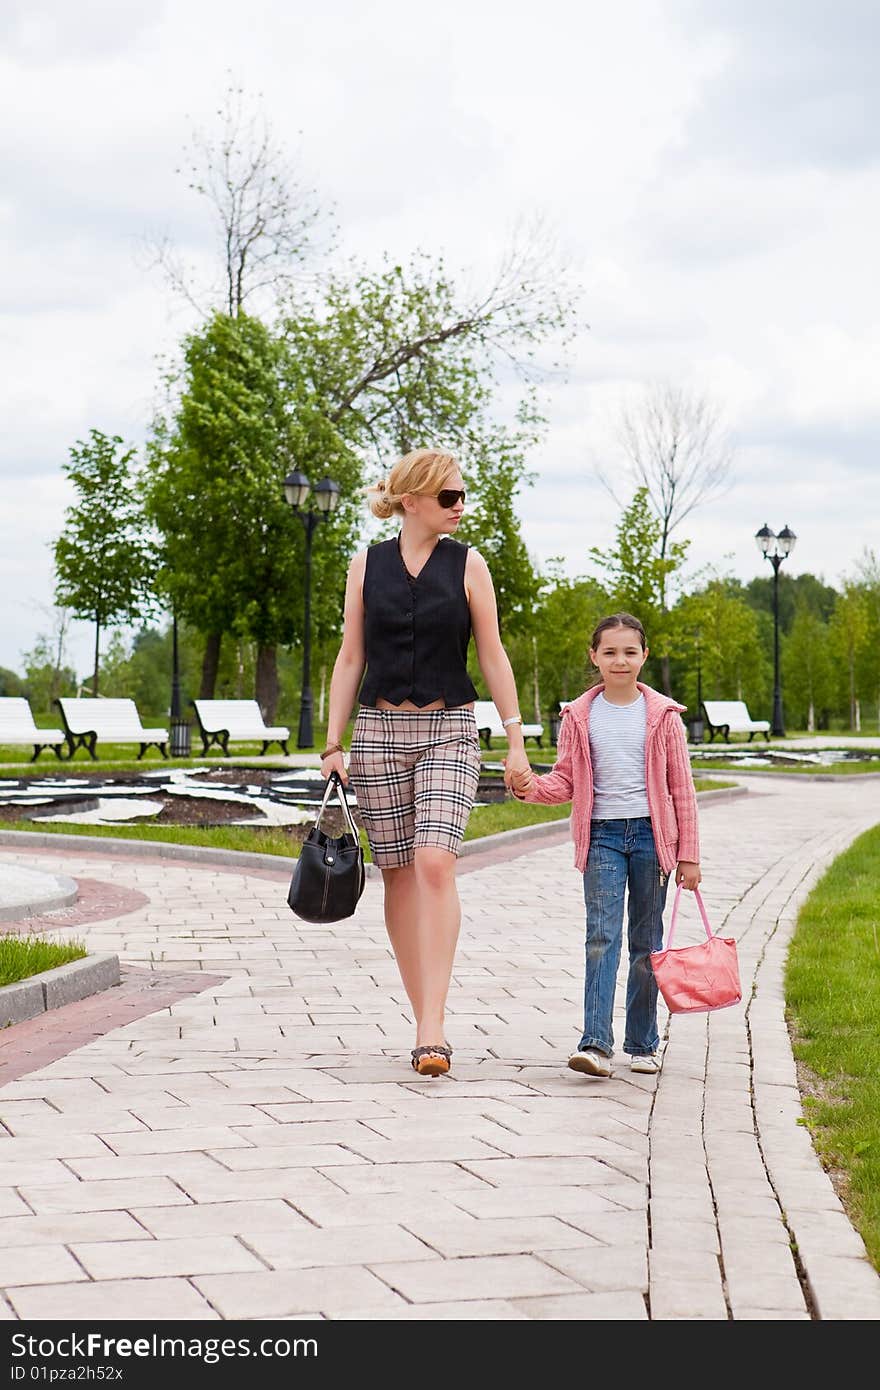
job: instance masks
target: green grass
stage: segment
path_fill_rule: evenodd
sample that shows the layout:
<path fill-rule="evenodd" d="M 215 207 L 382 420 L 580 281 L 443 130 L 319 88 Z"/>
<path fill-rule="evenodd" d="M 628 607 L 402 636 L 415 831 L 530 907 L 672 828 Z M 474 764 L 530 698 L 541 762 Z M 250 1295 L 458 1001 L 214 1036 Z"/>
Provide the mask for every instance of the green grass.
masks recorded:
<path fill-rule="evenodd" d="M 28 937 L 7 935 L 0 937 L 0 986 L 8 985 L 86 956 L 87 952 L 81 941 L 70 941 L 66 943 L 53 943 L 38 936 Z"/>
<path fill-rule="evenodd" d="M 856 775 L 868 773 L 880 774 L 880 760 L 870 761 L 850 761 L 831 764 L 798 764 L 777 765 L 764 768 L 743 767 L 734 762 L 699 759 L 692 759 L 692 768 L 702 770 L 715 769 L 726 772 L 774 774 L 818 775 Z"/>
<path fill-rule="evenodd" d="M 802 907 L 789 951 L 786 975 L 786 1001 L 795 1057 L 810 1077 L 804 1100 L 806 1122 L 823 1165 L 831 1173 L 852 1222 L 861 1234 L 873 1265 L 880 1271 L 880 933 L 878 929 L 880 894 L 880 829 L 880 825 L 859 837 L 829 868 Z"/>

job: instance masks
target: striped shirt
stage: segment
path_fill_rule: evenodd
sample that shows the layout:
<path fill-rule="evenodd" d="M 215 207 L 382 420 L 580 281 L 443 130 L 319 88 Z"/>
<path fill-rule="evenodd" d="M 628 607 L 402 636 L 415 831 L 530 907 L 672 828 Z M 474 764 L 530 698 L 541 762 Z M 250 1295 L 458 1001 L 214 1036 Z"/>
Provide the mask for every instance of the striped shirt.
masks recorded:
<path fill-rule="evenodd" d="M 592 702 L 589 717 L 589 739 L 593 778 L 594 799 L 591 820 L 624 819 L 649 816 L 646 782 L 645 757 L 646 703 L 642 693 L 630 704 L 623 706 L 610 703 L 601 691 Z"/>

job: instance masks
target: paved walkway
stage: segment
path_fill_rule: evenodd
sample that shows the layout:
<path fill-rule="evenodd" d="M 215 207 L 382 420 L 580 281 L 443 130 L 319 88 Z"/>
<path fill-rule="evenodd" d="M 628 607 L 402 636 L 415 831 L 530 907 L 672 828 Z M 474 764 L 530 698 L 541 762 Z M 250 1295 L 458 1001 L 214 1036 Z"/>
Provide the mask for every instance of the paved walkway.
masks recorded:
<path fill-rule="evenodd" d="M 0 845 L 0 864 L 24 864 L 96 885 L 112 883 L 115 906 L 85 912 L 77 928 L 94 951 L 118 950 L 125 972 L 121 987 L 7 1031 L 0 1041 L 0 1065 L 12 1079 L 0 1091 L 0 1319 L 329 1319 L 863 1320 L 880 1318 L 880 1282 L 809 1144 L 783 1014 L 782 971 L 796 909 L 823 868 L 861 831 L 880 821 L 880 782 L 749 782 L 748 795 L 702 807 L 704 894 L 714 926 L 737 937 L 745 992 L 743 1006 L 710 1015 L 669 1018 L 661 1077 L 633 1076 L 621 1056 L 613 1079 L 599 1082 L 568 1071 L 563 1063 L 579 1035 L 582 983 L 582 899 L 568 839 L 515 844 L 505 862 L 472 854 L 459 865 L 464 922 L 448 1020 L 456 1066 L 448 1079 L 418 1080 L 407 1065 L 412 1029 L 381 922 L 381 886 L 371 879 L 356 918 L 330 929 L 298 923 L 285 907 L 287 869 L 248 871 L 71 849 L 25 851 Z"/>

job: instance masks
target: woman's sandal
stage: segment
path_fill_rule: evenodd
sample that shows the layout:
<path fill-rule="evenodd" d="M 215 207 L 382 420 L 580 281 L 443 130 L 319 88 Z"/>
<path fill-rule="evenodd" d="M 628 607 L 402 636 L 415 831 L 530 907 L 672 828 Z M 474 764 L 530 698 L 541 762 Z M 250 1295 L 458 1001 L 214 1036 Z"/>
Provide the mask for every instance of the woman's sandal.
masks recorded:
<path fill-rule="evenodd" d="M 419 1075 L 433 1077 L 446 1074 L 450 1068 L 453 1048 L 447 1044 L 441 1045 L 420 1046 L 413 1049 L 411 1055 L 413 1067 Z"/>

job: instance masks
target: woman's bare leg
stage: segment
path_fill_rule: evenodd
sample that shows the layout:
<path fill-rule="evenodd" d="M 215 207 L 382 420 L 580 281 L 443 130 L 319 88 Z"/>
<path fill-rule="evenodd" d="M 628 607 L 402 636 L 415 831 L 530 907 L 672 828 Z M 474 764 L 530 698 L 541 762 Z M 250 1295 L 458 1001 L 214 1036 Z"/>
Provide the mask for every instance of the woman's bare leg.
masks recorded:
<path fill-rule="evenodd" d="M 411 1004 L 416 1026 L 422 1011 L 422 974 L 419 953 L 419 935 L 417 929 L 419 906 L 418 887 L 414 863 L 400 868 L 383 868 L 385 924 L 397 963 L 403 985 Z"/>
<path fill-rule="evenodd" d="M 415 850 L 415 878 L 418 909 L 415 918 L 420 970 L 420 1007 L 417 1013 L 417 1045 L 443 1044 L 445 1038 L 445 1010 L 460 927 L 461 912 L 455 876 L 456 856 L 451 852 L 438 848 L 427 846 Z"/>

